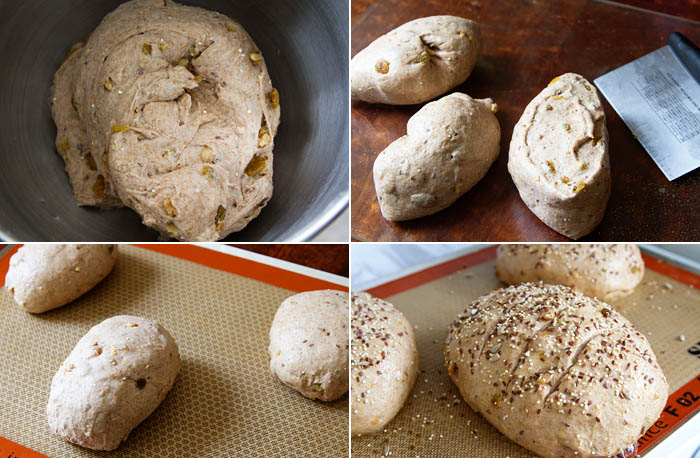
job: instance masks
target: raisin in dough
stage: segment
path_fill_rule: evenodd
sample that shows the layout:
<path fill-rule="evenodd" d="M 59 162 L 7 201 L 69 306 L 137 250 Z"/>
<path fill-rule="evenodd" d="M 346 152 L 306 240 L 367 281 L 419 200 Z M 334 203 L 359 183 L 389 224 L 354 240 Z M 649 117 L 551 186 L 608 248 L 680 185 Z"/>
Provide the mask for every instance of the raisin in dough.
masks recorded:
<path fill-rule="evenodd" d="M 123 4 L 107 16 L 86 41 L 75 45 L 56 74 L 52 91 L 52 113 L 57 126 L 56 145 L 65 162 L 78 204 L 105 208 L 126 205 L 141 215 L 143 223 L 165 235 L 183 240 L 212 241 L 244 228 L 264 208 L 272 193 L 272 159 L 273 141 L 279 122 L 279 94 L 272 86 L 263 57 L 255 44 L 239 23 L 218 13 L 181 5 L 168 0 L 135 0 Z"/>

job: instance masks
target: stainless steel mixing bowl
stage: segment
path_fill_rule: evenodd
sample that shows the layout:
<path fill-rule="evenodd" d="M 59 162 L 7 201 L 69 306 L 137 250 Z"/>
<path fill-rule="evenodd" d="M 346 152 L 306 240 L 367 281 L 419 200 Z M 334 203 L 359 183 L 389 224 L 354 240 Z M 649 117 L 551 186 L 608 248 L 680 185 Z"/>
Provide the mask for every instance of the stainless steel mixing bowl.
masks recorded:
<path fill-rule="evenodd" d="M 275 146 L 274 167 L 274 194 L 267 206 L 243 231 L 229 235 L 228 241 L 293 241 L 309 239 L 346 206 L 348 201 L 348 4 L 347 0 L 180 0 L 184 3 L 221 12 L 239 21 L 263 52 L 274 86 L 279 89 L 282 120 Z M 62 160 L 55 151 L 54 140 L 56 133 L 48 102 L 52 78 L 70 47 L 94 29 L 105 15 L 122 2 L 113 0 L 0 0 L 0 198 L 0 239 L 23 241 L 156 241 L 157 234 L 141 224 L 138 214 L 127 208 L 105 211 L 76 206 Z"/>

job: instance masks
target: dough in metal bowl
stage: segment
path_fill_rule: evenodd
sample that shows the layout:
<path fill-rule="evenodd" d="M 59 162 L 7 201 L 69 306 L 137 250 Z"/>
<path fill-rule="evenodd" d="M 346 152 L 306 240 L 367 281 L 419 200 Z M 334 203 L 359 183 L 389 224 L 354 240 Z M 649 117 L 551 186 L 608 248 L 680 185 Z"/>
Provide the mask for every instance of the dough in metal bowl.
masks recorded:
<path fill-rule="evenodd" d="M 51 95 L 52 113 L 57 126 L 56 146 L 65 162 L 78 204 L 107 208 L 125 205 L 136 211 L 144 223 L 166 236 L 182 240 L 214 241 L 240 230 L 256 217 L 272 195 L 272 149 L 280 117 L 279 94 L 272 86 L 263 57 L 254 42 L 239 23 L 218 13 L 181 5 L 168 0 L 134 0 L 124 4 L 108 15 L 85 41 L 74 46 L 55 76 Z"/>

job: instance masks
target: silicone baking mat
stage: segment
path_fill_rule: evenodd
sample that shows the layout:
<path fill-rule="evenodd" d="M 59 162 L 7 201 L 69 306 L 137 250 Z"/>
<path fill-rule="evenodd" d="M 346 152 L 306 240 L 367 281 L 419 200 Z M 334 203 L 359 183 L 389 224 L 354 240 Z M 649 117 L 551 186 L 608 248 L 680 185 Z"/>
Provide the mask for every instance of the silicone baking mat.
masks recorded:
<path fill-rule="evenodd" d="M 0 437 L 0 457 L 34 458 L 41 456 L 17 445 L 22 445 L 52 458 L 77 457 L 212 457 L 335 457 L 347 455 L 348 446 L 348 397 L 329 403 L 312 401 L 281 384 L 270 372 L 267 350 L 269 328 L 278 305 L 287 297 L 299 291 L 330 288 L 347 291 L 344 280 L 333 282 L 291 271 L 275 260 L 278 267 L 245 259 L 239 256 L 259 258 L 234 249 L 235 256 L 197 246 L 177 245 L 120 246 L 120 256 L 114 271 L 94 289 L 67 306 L 39 315 L 26 314 L 14 303 L 7 289 L 0 290 Z M 129 439 L 113 452 L 93 452 L 68 443 L 51 433 L 46 422 L 45 408 L 53 375 L 77 342 L 92 326 L 111 316 L 119 314 L 133 314 L 157 320 L 172 334 L 179 346 L 183 366 L 173 388 L 159 408 L 130 434 Z M 9 252 L 0 259 L 0 281 L 4 282 L 9 257 Z M 316 277 L 330 277 L 319 272 Z"/>
<path fill-rule="evenodd" d="M 400 278 L 368 290 L 371 294 L 388 300 L 404 313 L 414 327 L 420 355 L 420 372 L 411 396 L 397 416 L 382 433 L 352 438 L 352 458 L 389 456 L 396 457 L 421 457 L 517 458 L 534 457 L 532 453 L 510 441 L 465 403 L 444 369 L 442 349 L 449 325 L 468 304 L 480 296 L 505 285 L 494 276 L 496 247 L 490 247 Z M 673 428 L 692 415 L 700 405 L 700 341 L 700 277 L 644 254 L 646 270 L 644 279 L 631 296 L 610 303 L 647 336 L 669 381 L 671 395 L 666 409 L 657 422 L 639 441 L 639 449 L 642 454 Z"/>

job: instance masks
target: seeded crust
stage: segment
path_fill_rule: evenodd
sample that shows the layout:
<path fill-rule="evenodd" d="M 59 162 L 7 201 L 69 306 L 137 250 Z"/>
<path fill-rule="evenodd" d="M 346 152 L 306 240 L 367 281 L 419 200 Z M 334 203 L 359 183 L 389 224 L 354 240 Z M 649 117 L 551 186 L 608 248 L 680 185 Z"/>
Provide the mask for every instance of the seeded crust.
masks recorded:
<path fill-rule="evenodd" d="M 602 220 L 611 191 L 608 146 L 608 137 L 605 114 L 595 87 L 579 74 L 568 73 L 553 79 L 528 105 L 514 128 L 509 151 L 508 169 L 523 201 L 536 216 L 552 229 L 572 239 L 578 239 L 591 232 Z"/>
<path fill-rule="evenodd" d="M 644 264 L 639 248 L 633 244 L 524 244 L 500 245 L 497 251 L 496 274 L 502 281 L 512 284 L 541 281 L 548 283 L 569 286 L 591 297 L 596 297 L 604 301 L 613 300 L 629 295 L 641 281 L 644 275 Z"/>
<path fill-rule="evenodd" d="M 118 256 L 118 246 L 101 244 L 32 244 L 23 246 L 10 258 L 10 265 L 5 281 L 5 288 L 10 291 L 14 299 L 25 311 L 33 313 L 42 313 L 64 305 L 76 299 L 93 288 L 111 272 Z"/>
<path fill-rule="evenodd" d="M 378 38 L 351 59 L 351 99 L 374 103 L 405 105 L 422 103 L 443 94 L 462 83 L 468 78 L 475 64 L 481 48 L 480 28 L 478 23 L 461 17 L 443 15 L 420 18 L 408 22 Z"/>
<path fill-rule="evenodd" d="M 334 290 L 321 290 L 300 293 L 285 299 L 277 310 L 271 326 L 269 351 L 271 371 L 286 385 L 298 391 L 306 397 L 323 401 L 331 401 L 344 395 L 348 390 L 348 293 Z"/>
<path fill-rule="evenodd" d="M 451 324 L 444 348 L 445 363 L 448 373 L 468 404 L 511 440 L 545 458 L 609 458 L 635 442 L 660 415 L 668 395 L 667 381 L 646 338 L 627 320 L 608 305 L 564 286 L 553 286 L 540 283 L 527 283 L 494 291 L 476 300 Z"/>
<path fill-rule="evenodd" d="M 351 431 L 353 435 L 378 432 L 390 422 L 402 408 L 414 384 L 419 368 L 419 358 L 413 328 L 401 312 L 396 309 L 389 303 L 365 293 L 352 294 L 351 337 Z"/>
<path fill-rule="evenodd" d="M 500 147 L 500 126 L 494 114 L 498 106 L 490 99 L 474 99 L 463 93 L 454 93 L 427 104 L 408 120 L 407 134 L 392 143 L 378 155 L 373 167 L 374 183 L 382 214 L 387 220 L 396 221 L 412 219 L 432 214 L 443 210 L 478 183 L 498 156 Z"/>
<path fill-rule="evenodd" d="M 52 114 L 57 127 L 56 147 L 64 160 L 78 204 L 107 208 L 125 205 L 136 211 L 146 225 L 160 232 L 165 237 L 191 241 L 215 241 L 243 228 L 256 217 L 272 195 L 272 150 L 280 116 L 279 95 L 272 87 L 264 60 L 257 46 L 238 22 L 217 13 L 178 4 L 169 0 L 133 0 L 122 4 L 107 16 L 85 41 L 75 45 L 55 75 L 51 94 Z"/>
<path fill-rule="evenodd" d="M 91 328 L 80 340 L 53 377 L 46 413 L 51 431 L 69 442 L 95 450 L 114 450 L 128 437 L 129 433 L 158 407 L 171 388 L 180 369 L 180 359 L 177 345 L 168 331 L 154 321 L 134 316 L 123 315 L 110 318 Z"/>

